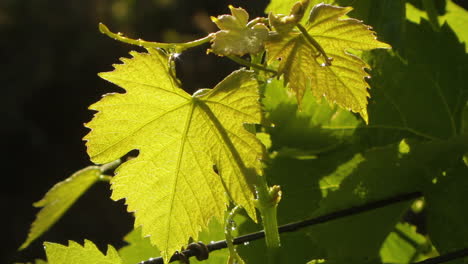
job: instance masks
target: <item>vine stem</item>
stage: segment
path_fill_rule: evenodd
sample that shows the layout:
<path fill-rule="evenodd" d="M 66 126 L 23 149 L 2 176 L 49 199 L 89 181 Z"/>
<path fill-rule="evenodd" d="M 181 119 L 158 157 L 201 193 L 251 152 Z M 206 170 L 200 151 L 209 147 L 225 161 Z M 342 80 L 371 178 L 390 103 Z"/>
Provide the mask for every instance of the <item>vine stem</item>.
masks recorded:
<path fill-rule="evenodd" d="M 209 42 L 213 38 L 212 34 L 209 35 L 203 38 L 198 39 L 193 41 L 182 43 L 167 43 L 153 42 L 147 41 L 140 39 L 133 39 L 126 37 L 121 33 L 114 33 L 109 30 L 109 28 L 102 23 L 99 23 L 99 28 L 100 32 L 116 40 L 129 44 L 136 45 L 147 48 L 159 48 L 171 50 L 176 51 L 174 52 L 179 53 L 187 49 L 202 45 L 203 44 Z"/>
<path fill-rule="evenodd" d="M 278 72 L 272 69 L 267 68 L 261 65 L 254 63 L 253 63 L 242 58 L 237 56 L 226 56 L 230 59 L 235 62 L 239 64 L 253 68 L 267 72 L 273 73 L 273 74 L 277 75 L 278 73 Z"/>
<path fill-rule="evenodd" d="M 370 202 L 366 204 L 360 205 L 337 211 L 324 215 L 315 218 L 309 219 L 303 221 L 295 222 L 283 225 L 278 228 L 279 233 L 293 232 L 306 227 L 320 224 L 346 217 L 359 214 L 388 206 L 393 204 L 410 201 L 424 196 L 421 192 L 411 192 L 376 201 Z M 237 237 L 233 239 L 233 245 L 239 245 L 266 237 L 266 229 L 258 232 L 248 234 Z M 226 240 L 213 242 L 206 246 L 210 252 L 228 247 Z M 162 257 L 154 258 L 141 262 L 138 264 L 163 264 Z M 448 254 L 451 260 L 458 257 L 468 255 L 468 249 L 464 249 L 463 251 Z M 186 250 L 182 253 L 188 258 L 196 255 L 196 252 L 192 250 Z M 175 254 L 170 258 L 170 262 L 179 260 L 179 254 Z M 444 262 L 428 262 L 423 261 L 415 264 L 434 264 Z M 440 257 L 435 258 L 440 260 Z"/>
<path fill-rule="evenodd" d="M 233 240 L 232 231 L 234 227 L 234 222 L 233 217 L 240 211 L 241 207 L 237 206 L 236 205 L 228 215 L 227 215 L 225 223 L 225 234 L 227 246 L 229 250 L 230 254 L 228 260 L 228 264 L 235 264 L 233 263 L 241 264 L 245 264 L 245 263 L 242 259 L 237 252 L 233 243 Z"/>
<path fill-rule="evenodd" d="M 257 186 L 256 184 L 257 198 L 256 205 L 261 214 L 263 225 L 265 231 L 265 235 L 266 243 L 267 247 L 272 249 L 280 247 L 280 239 L 278 230 L 277 217 L 277 206 L 281 198 L 281 192 L 280 187 L 276 185 L 272 187 L 268 187 L 265 176 L 259 175 L 257 177 Z"/>
<path fill-rule="evenodd" d="M 317 49 L 320 54 L 324 57 L 325 63 L 324 61 L 324 66 L 331 66 L 331 61 L 332 63 L 333 58 L 329 57 L 328 56 L 325 51 L 321 46 L 307 31 L 305 27 L 298 23 L 296 26 L 301 32 L 309 44 L 310 44 L 315 48 Z"/>

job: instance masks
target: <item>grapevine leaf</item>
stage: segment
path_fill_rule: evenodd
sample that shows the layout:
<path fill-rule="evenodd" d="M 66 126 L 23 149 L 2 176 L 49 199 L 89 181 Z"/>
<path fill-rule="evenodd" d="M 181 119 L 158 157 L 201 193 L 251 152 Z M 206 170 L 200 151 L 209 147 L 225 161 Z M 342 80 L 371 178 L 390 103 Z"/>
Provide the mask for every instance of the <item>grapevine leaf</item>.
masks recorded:
<path fill-rule="evenodd" d="M 443 254 L 468 247 L 468 228 L 466 224 L 468 221 L 468 206 L 466 202 L 466 193 L 462 190 L 467 190 L 468 186 L 468 167 L 459 159 L 457 165 L 452 168 L 442 171 L 434 178 L 435 183 L 429 191 L 431 195 L 427 196 L 427 208 L 428 218 L 427 222 L 428 233 L 434 245 L 440 254 Z M 463 262 L 449 262 L 452 263 L 468 263 L 468 258 Z"/>
<path fill-rule="evenodd" d="M 295 5 L 294 4 L 298 2 L 298 0 L 271 0 L 269 4 L 265 9 L 265 13 L 284 14 L 289 14 L 291 7 Z M 308 10 L 309 12 L 305 12 L 306 14 L 310 13 L 310 9 L 314 6 L 320 3 L 330 4 L 334 4 L 336 2 L 333 0 L 311 0 L 309 4 Z M 307 21 L 307 17 L 303 17 L 303 22 Z"/>
<path fill-rule="evenodd" d="M 215 220 L 210 222 L 208 228 L 200 233 L 199 237 L 199 241 L 200 241 L 207 245 L 213 241 L 219 241 L 225 239 L 224 230 L 224 225 L 219 222 L 220 221 Z M 190 263 L 211 264 L 226 264 L 229 256 L 229 252 L 226 248 L 221 250 L 217 250 L 209 253 L 209 257 L 207 260 L 199 261 L 193 257 L 190 261 Z"/>
<path fill-rule="evenodd" d="M 464 7 L 459 6 L 452 1 L 448 0 L 446 6 L 446 13 L 438 18 L 440 24 L 448 23 L 455 33 L 460 41 L 465 43 L 465 48 L 468 53 L 468 29 L 465 27 L 468 22 L 468 11 L 463 8 Z M 427 19 L 427 13 L 414 7 L 411 3 L 406 3 L 406 11 L 407 19 L 415 23 L 419 24 L 422 18 Z"/>
<path fill-rule="evenodd" d="M 311 156 L 319 154 L 336 148 L 350 139 L 360 122 L 353 114 L 336 106 L 331 106 L 325 101 L 320 102 L 313 100 L 313 96 L 309 90 L 305 91 L 304 100 L 300 107 L 294 97 L 288 94 L 282 82 L 276 79 L 271 79 L 265 85 L 264 96 L 262 102 L 266 111 L 266 119 L 274 125 L 267 128 L 267 132 L 270 133 L 273 144 L 271 149 L 283 155 L 286 149 L 293 149 L 305 151 Z"/>
<path fill-rule="evenodd" d="M 466 136 L 443 141 L 435 141 L 428 143 L 418 143 L 410 141 L 353 153 L 352 148 L 324 154 L 313 160 L 299 160 L 288 157 L 277 157 L 270 162 L 265 172 L 272 184 L 281 184 L 283 192 L 282 200 L 278 208 L 278 223 L 282 224 L 325 214 L 408 192 L 423 191 L 426 198 L 433 193 L 432 189 L 434 173 L 438 174 L 448 168 L 468 150 L 468 140 Z M 287 264 L 288 258 L 295 259 L 290 263 L 304 263 L 312 259 L 326 259 L 328 263 L 380 263 L 380 249 L 388 235 L 400 219 L 403 212 L 409 207 L 410 203 L 404 202 L 387 207 L 309 227 L 302 232 L 287 234 L 282 238 L 282 246 L 279 250 L 278 260 Z M 239 247 L 240 252 L 247 262 L 260 263 L 267 251 L 262 243 L 250 243 L 249 247 Z M 256 230 L 250 226 L 240 226 L 247 231 Z M 292 175 L 298 180 L 293 181 L 283 175 Z M 461 210 L 465 203 L 458 203 L 461 207 L 453 209 Z M 462 219 L 456 224 L 461 224 Z"/>
<path fill-rule="evenodd" d="M 229 6 L 232 15 L 223 15 L 216 18 L 212 18 L 213 22 L 217 25 L 220 30 L 214 34 L 211 47 L 213 52 L 218 55 L 223 56 L 237 55 L 242 56 L 246 54 L 255 54 L 263 50 L 265 41 L 267 40 L 269 29 L 262 23 L 254 23 L 251 26 L 248 22 L 249 15 L 244 9 L 231 6 Z"/>
<path fill-rule="evenodd" d="M 411 263 L 417 261 L 421 261 L 430 257 L 435 253 L 427 237 L 420 234 L 416 231 L 416 226 L 413 226 L 407 223 L 398 223 L 386 239 L 380 250 L 380 256 L 383 263 Z"/>
<path fill-rule="evenodd" d="M 117 252 L 110 244 L 108 247 L 107 254 L 105 255 L 101 253 L 94 243 L 86 239 L 83 246 L 75 242 L 70 241 L 68 246 L 61 245 L 55 243 L 45 242 L 44 245 L 48 261 L 49 264 L 81 264 L 85 263 L 104 264 L 122 264 L 122 261 Z"/>
<path fill-rule="evenodd" d="M 67 179 L 56 184 L 46 193 L 43 199 L 33 204 L 36 207 L 42 207 L 31 226 L 30 231 L 26 240 L 19 249 L 23 249 L 27 247 L 36 239 L 51 227 L 70 207 L 73 203 L 97 181 L 102 172 L 100 168 L 96 166 L 90 166 L 75 173 Z"/>
<path fill-rule="evenodd" d="M 160 252 L 157 247 L 151 244 L 149 237 L 143 237 L 141 232 L 141 226 L 131 231 L 130 233 L 126 235 L 124 239 L 129 245 L 120 248 L 118 252 L 122 260 L 123 264 L 133 264 L 156 257 L 160 256 Z M 207 245 L 212 241 L 224 240 L 224 227 L 216 220 L 214 220 L 209 222 L 208 228 L 199 233 L 199 240 Z M 203 261 L 199 261 L 194 258 L 191 259 L 191 263 L 221 264 L 225 264 L 228 258 L 228 254 L 227 250 L 217 250 L 210 253 L 208 259 Z"/>
<path fill-rule="evenodd" d="M 368 0 L 362 0 L 358 1 L 352 0 L 337 0 L 335 4 L 342 6 L 352 5 L 353 9 L 350 15 L 354 18 L 365 21 L 372 26 L 373 30 L 379 33 L 379 39 L 391 45 L 393 50 L 399 51 L 405 44 L 404 31 L 406 19 L 405 12 L 405 6 L 406 0 L 382 0 L 378 1 Z"/>
<path fill-rule="evenodd" d="M 140 227 L 133 230 L 128 234 L 124 237 L 124 241 L 128 243 L 129 245 L 123 247 L 118 250 L 118 253 L 122 260 L 122 264 L 135 264 L 148 259 L 159 256 L 160 254 L 159 250 L 154 246 L 151 243 L 148 237 L 143 237 L 142 234 L 141 227 Z"/>
<path fill-rule="evenodd" d="M 309 6 L 309 0 L 303 0 L 299 2 L 296 2 L 292 7 L 289 15 L 285 15 L 281 14 L 278 15 L 270 12 L 268 18 L 270 25 L 280 34 L 286 34 L 290 32 L 304 17 Z"/>
<path fill-rule="evenodd" d="M 467 80 L 468 72 L 468 56 L 465 52 L 465 46 L 459 43 L 456 36 L 447 24 L 443 26 L 439 32 L 434 31 L 427 21 L 423 20 L 419 25 L 409 22 L 405 23 L 406 32 L 404 37 L 407 41 L 403 52 L 405 56 L 385 51 L 373 52 L 369 58 L 370 63 L 375 69 L 371 83 L 374 88 L 370 91 L 373 99 L 368 108 L 370 119 L 369 128 L 375 128 L 379 129 L 378 133 L 365 135 L 369 139 L 397 138 L 414 136 L 428 139 L 447 138 L 460 134 L 462 113 L 468 98 Z M 431 45 L 421 45 L 430 41 Z M 423 116 L 429 116 L 432 118 L 420 118 Z"/>
<path fill-rule="evenodd" d="M 96 163 L 103 163 L 121 156 L 134 149 L 139 149 L 139 156 L 120 165 L 112 181 L 113 199 L 117 200 L 125 198 L 129 211 L 135 213 L 135 226 L 142 226 L 143 236 L 150 236 L 150 241 L 160 249 L 165 260 L 175 251 L 185 245 L 190 237 L 196 240 L 201 229 L 206 228 L 211 217 L 222 220 L 228 199 L 225 193 L 237 204 L 242 206 L 252 218 L 256 219 L 254 204 L 253 185 L 255 173 L 261 173 L 262 145 L 253 134 L 244 129 L 243 123 L 261 123 L 261 113 L 257 82 L 253 77 L 253 72 L 242 70 L 232 73 L 213 89 L 203 89 L 191 96 L 177 86 L 169 73 L 166 55 L 157 50 L 149 49 L 149 53 L 132 53 L 133 59 L 122 58 L 123 64 L 115 65 L 115 71 L 100 74 L 101 77 L 124 88 L 127 92 L 123 94 L 110 94 L 89 108 L 99 111 L 87 126 L 93 130 L 86 136 L 89 157 Z M 219 175 L 213 169 L 215 165 Z"/>
<path fill-rule="evenodd" d="M 385 147 L 372 149 L 368 151 L 356 154 L 348 163 L 340 166 L 354 166 L 341 182 L 338 190 L 330 192 L 320 203 L 320 208 L 313 213 L 317 215 L 322 215 L 334 211 L 404 193 L 423 191 L 426 198 L 434 194 L 433 177 L 453 166 L 454 161 L 459 161 L 468 148 L 467 136 L 463 136 L 444 141 L 435 141 L 428 143 L 403 142 Z M 320 247 L 327 252 L 326 256 L 330 263 L 376 263 L 379 258 L 379 249 L 389 232 L 396 224 L 404 211 L 409 207 L 409 203 L 406 202 L 329 222 L 309 228 L 309 234 Z M 337 170 L 332 175 L 343 170 Z M 428 202 L 427 207 L 431 206 Z"/>
<path fill-rule="evenodd" d="M 305 29 L 309 36 L 293 30 L 287 34 L 279 34 L 271 38 L 266 44 L 266 49 L 268 53 L 268 61 L 272 63 L 280 59 L 278 71 L 284 75 L 284 79 L 290 88 L 295 92 L 298 102 L 302 101 L 305 89 L 309 87 L 316 98 L 324 97 L 330 102 L 360 114 L 367 123 L 368 118 L 366 109 L 368 93 L 367 91 L 368 85 L 365 79 L 368 75 L 364 69 L 369 67 L 364 61 L 349 53 L 352 50 L 369 50 L 379 48 L 391 48 L 388 44 L 377 41 L 374 34 L 369 27 L 354 19 L 339 19 L 353 9 L 322 4 L 314 6 Z M 308 37 L 312 37 L 322 48 L 324 52 L 318 50 L 317 45 L 313 45 Z M 329 56 L 322 60 L 316 55 Z M 333 59 L 331 66 L 329 57 Z"/>

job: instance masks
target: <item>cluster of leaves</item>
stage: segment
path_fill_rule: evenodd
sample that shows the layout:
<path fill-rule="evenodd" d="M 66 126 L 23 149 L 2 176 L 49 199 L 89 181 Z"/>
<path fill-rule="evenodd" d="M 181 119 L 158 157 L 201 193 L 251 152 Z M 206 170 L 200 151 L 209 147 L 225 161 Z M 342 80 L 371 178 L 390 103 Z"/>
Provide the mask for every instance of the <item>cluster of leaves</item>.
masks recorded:
<path fill-rule="evenodd" d="M 354 9 L 316 3 L 273 0 L 267 8 L 268 18 L 249 19 L 248 13 L 240 8 L 230 7 L 231 14 L 212 18 L 220 30 L 201 40 L 180 44 L 163 44 L 127 39 L 120 35 L 108 33 L 119 40 L 148 47 L 145 53 L 131 52 L 132 58 L 123 58 L 114 71 L 99 74 L 105 79 L 125 89 L 126 93 L 109 94 L 90 108 L 99 112 L 87 126 L 92 130 L 85 138 L 91 160 L 98 164 L 113 162 L 132 150 L 139 150 L 138 156 L 121 164 L 111 179 L 112 200 L 126 199 L 129 211 L 135 214 L 135 229 L 125 239 L 129 245 L 117 251 L 111 245 L 104 255 L 88 240 L 82 246 L 72 241 L 68 246 L 45 243 L 48 263 L 135 263 L 161 255 L 167 261 L 173 252 L 192 241 L 210 241 L 224 239 L 226 211 L 230 203 L 241 206 L 245 212 L 234 217 L 237 227 L 234 234 L 256 231 L 263 227 L 257 223 L 257 208 L 265 229 L 276 226 L 276 208 L 278 204 L 277 222 L 284 224 L 408 192 L 421 191 L 424 198 L 333 221 L 284 235 L 272 261 L 279 263 L 409 263 L 468 246 L 468 210 L 462 192 L 468 188 L 468 79 L 467 31 L 459 21 L 468 19 L 468 13 L 448 0 L 437 2 L 444 8 L 437 14 L 430 1 L 380 0 L 335 0 L 328 3 L 344 6 L 353 5 Z M 212 42 L 209 51 L 247 65 L 251 70 L 242 69 L 232 73 L 212 89 L 201 89 L 191 96 L 181 89 L 174 72 L 172 54 L 208 41 Z M 86 168 L 54 187 L 37 205 L 43 207 L 31 229 L 25 247 L 47 230 L 86 189 L 101 178 L 109 165 Z M 246 263 L 265 263 L 272 252 L 262 240 L 237 249 Z M 241 262 L 237 257 L 229 258 L 229 251 L 211 253 L 208 264 Z M 373 32 L 359 20 L 345 17 L 349 13 L 374 27 L 386 44 L 377 40 Z M 424 223 L 412 223 L 410 215 L 425 215 Z M 282 189 L 266 187 L 265 180 Z M 373 68 L 371 80 L 367 70 Z"/>

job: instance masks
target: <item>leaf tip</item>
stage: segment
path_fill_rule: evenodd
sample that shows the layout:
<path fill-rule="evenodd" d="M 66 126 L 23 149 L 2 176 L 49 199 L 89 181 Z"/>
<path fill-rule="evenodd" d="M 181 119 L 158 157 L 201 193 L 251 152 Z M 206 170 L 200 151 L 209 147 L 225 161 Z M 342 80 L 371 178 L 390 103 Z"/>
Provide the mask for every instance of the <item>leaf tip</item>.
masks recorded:
<path fill-rule="evenodd" d="M 101 33 L 106 34 L 110 32 L 110 31 L 106 25 L 101 22 L 100 22 L 98 26 L 99 30 Z"/>

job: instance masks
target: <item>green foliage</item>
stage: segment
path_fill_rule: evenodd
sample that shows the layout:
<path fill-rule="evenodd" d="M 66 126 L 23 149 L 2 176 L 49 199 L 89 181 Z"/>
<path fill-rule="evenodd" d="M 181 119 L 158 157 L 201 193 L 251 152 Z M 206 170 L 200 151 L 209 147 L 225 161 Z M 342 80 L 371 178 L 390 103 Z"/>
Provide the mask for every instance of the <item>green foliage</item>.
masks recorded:
<path fill-rule="evenodd" d="M 45 195 L 43 199 L 33 204 L 36 207 L 42 208 L 37 215 L 35 221 L 32 223 L 30 231 L 26 240 L 19 249 L 23 249 L 27 247 L 35 240 L 51 227 L 73 204 L 76 200 L 98 180 L 102 172 L 100 168 L 96 166 L 90 166 L 75 173 L 65 180 L 54 185 Z"/>
<path fill-rule="evenodd" d="M 262 146 L 256 137 L 242 127 L 244 123 L 260 123 L 261 117 L 257 82 L 250 71 L 241 70 L 233 73 L 214 88 L 201 90 L 191 96 L 181 89 L 169 73 L 166 55 L 159 51 L 150 49 L 148 54 L 132 52 L 133 59 L 121 59 L 125 64 L 115 65 L 115 71 L 100 74 L 101 77 L 126 89 L 127 93 L 108 95 L 90 108 L 99 112 L 87 126 L 93 130 L 86 136 L 89 155 L 95 163 L 104 163 L 120 157 L 133 149 L 139 149 L 139 156 L 122 164 L 111 181 L 114 201 L 125 198 L 130 212 L 135 212 L 135 227 L 142 226 L 143 235 L 150 236 L 151 241 L 160 249 L 165 259 L 188 242 L 190 237 L 196 240 L 200 230 L 206 228 L 211 218 L 222 220 L 229 196 L 236 204 L 242 205 L 252 218 L 256 219 L 253 201 L 253 185 L 256 173 L 261 173 Z M 215 165 L 219 175 L 212 169 Z"/>
<path fill-rule="evenodd" d="M 106 255 L 102 254 L 96 246 L 89 240 L 85 240 L 83 246 L 73 241 L 69 241 L 69 245 L 65 246 L 58 244 L 46 242 L 44 245 L 48 261 L 49 264 L 80 264 L 84 263 L 107 264 L 123 264 L 117 252 L 113 247 L 109 245 Z"/>
<path fill-rule="evenodd" d="M 269 64 L 279 60 L 279 73 L 284 75 L 284 81 L 296 94 L 297 99 L 301 103 L 305 89 L 311 89 L 313 94 L 317 98 L 324 98 L 332 103 L 336 103 L 342 107 L 361 114 L 366 123 L 368 119 L 366 107 L 368 94 L 367 90 L 368 86 L 365 80 L 368 75 L 364 69 L 369 67 L 366 63 L 350 53 L 354 50 L 369 50 L 379 48 L 390 48 L 387 44 L 377 41 L 374 34 L 369 27 L 354 19 L 339 19 L 349 12 L 352 8 L 345 8 L 328 5 L 320 4 L 313 8 L 305 28 L 306 32 L 291 31 L 286 34 L 279 34 L 266 43 Z"/>
<path fill-rule="evenodd" d="M 230 6 L 231 14 L 212 19 L 221 30 L 201 39 L 185 43 L 160 43 L 129 39 L 100 26 L 102 32 L 121 41 L 146 47 L 147 53 L 131 52 L 132 58 L 123 58 L 113 71 L 99 74 L 105 79 L 123 88 L 125 93 L 109 94 L 89 108 L 98 111 L 88 126 L 92 130 L 86 137 L 89 157 L 97 164 L 109 162 L 138 149 L 138 155 L 120 165 L 111 181 L 112 200 L 125 199 L 130 212 L 135 212 L 135 229 L 124 239 L 128 244 L 117 252 L 110 246 L 106 257 L 88 240 L 83 247 L 71 241 L 69 247 L 46 243 L 49 264 L 58 263 L 64 254 L 83 263 L 134 263 L 161 255 L 166 262 L 173 253 L 191 242 L 210 242 L 265 229 L 267 243 L 258 240 L 237 248 L 245 263 L 314 263 L 341 264 L 410 263 L 468 247 L 468 207 L 463 193 L 468 187 L 468 89 L 468 57 L 465 43 L 468 30 L 459 22 L 468 20 L 468 13 L 450 1 L 439 1 L 432 7 L 426 1 L 382 0 L 345 0 L 327 1 L 350 7 L 341 7 L 304 0 L 300 2 L 273 0 L 267 8 L 268 18 L 255 18 L 250 21 L 245 9 Z M 191 96 L 182 90 L 175 73 L 174 53 L 211 41 L 210 51 L 250 67 L 233 72 L 213 89 L 201 89 Z M 296 232 L 283 234 L 280 247 L 271 242 L 277 224 L 287 224 L 411 192 L 423 193 L 419 208 L 411 213 L 424 218 L 428 226 L 414 226 L 406 222 L 412 201 L 407 201 L 308 227 Z M 207 261 L 190 260 L 195 263 L 234 263 L 235 255 L 233 247 L 211 253 Z M 243 206 L 244 212 L 235 216 L 232 223 L 226 211 L 233 204 Z M 373 26 L 387 44 L 376 40 L 375 33 L 358 18 Z M 261 223 L 256 222 L 256 209 L 261 214 Z"/>
<path fill-rule="evenodd" d="M 151 258 L 160 255 L 160 251 L 156 247 L 152 245 L 148 237 L 143 237 L 142 234 L 141 227 L 133 230 L 128 234 L 124 237 L 124 241 L 128 243 L 128 245 L 123 247 L 118 250 L 118 254 L 120 255 L 123 264 L 135 264 L 140 262 Z"/>

